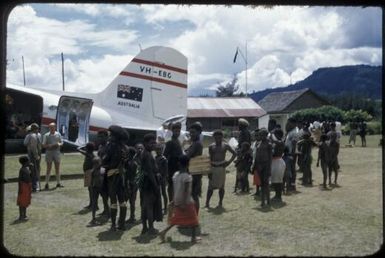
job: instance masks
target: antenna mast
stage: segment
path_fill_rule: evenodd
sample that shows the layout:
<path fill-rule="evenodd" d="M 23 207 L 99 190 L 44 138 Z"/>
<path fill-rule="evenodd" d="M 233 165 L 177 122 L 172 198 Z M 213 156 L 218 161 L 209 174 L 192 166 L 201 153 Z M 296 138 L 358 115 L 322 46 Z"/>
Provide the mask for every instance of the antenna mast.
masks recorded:
<path fill-rule="evenodd" d="M 64 74 L 64 59 L 63 52 L 61 53 L 62 67 L 62 90 L 65 91 L 65 87 Z"/>

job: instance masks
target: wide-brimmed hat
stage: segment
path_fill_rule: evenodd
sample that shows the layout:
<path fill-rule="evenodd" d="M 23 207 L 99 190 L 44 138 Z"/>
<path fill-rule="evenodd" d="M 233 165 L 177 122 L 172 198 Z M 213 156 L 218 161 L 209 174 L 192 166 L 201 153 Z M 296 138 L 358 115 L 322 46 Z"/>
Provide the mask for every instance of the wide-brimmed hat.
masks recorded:
<path fill-rule="evenodd" d="M 39 125 L 36 123 L 32 123 L 29 127 L 31 130 L 38 129 L 39 129 Z"/>
<path fill-rule="evenodd" d="M 243 118 L 239 118 L 238 120 L 238 124 L 241 125 L 245 126 L 249 126 L 249 122 L 245 119 Z"/>

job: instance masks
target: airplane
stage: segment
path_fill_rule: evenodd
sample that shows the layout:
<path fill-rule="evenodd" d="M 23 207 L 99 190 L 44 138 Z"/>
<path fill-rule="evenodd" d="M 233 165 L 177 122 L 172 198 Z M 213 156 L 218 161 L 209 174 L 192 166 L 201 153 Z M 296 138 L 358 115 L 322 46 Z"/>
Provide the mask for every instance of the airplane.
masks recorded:
<path fill-rule="evenodd" d="M 7 119 L 5 145 L 5 153 L 15 153 L 26 148 L 22 146 L 23 132 L 22 127 L 18 130 L 15 126 L 20 126 L 34 122 L 40 125 L 42 134 L 48 131 L 48 123 L 56 122 L 56 130 L 61 133 L 65 143 L 75 146 L 80 146 L 95 140 L 98 131 L 105 130 L 111 125 L 118 125 L 128 130 L 130 137 L 130 144 L 134 144 L 142 138 L 146 133 L 151 132 L 155 133 L 159 126 L 166 121 L 174 121 L 187 116 L 187 57 L 173 48 L 161 46 L 154 46 L 142 50 L 131 61 L 112 81 L 105 89 L 98 93 L 84 93 L 48 90 L 19 86 L 8 83 L 5 89 L 6 115 Z"/>

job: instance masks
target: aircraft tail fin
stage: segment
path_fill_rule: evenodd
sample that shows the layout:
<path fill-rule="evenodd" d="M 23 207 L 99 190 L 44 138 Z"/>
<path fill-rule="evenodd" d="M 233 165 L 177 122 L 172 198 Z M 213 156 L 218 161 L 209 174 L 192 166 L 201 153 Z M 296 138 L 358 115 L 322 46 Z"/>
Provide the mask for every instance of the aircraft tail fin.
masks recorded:
<path fill-rule="evenodd" d="M 131 61 L 110 84 L 106 89 L 99 94 L 99 98 L 102 106 L 116 111 L 116 112 L 127 116 L 127 122 L 121 126 L 129 127 L 133 125 L 129 117 L 139 118 L 144 126 L 157 128 L 167 118 L 177 115 L 183 115 L 187 116 L 187 58 L 177 50 L 168 47 L 154 46 L 143 50 L 136 56 Z"/>

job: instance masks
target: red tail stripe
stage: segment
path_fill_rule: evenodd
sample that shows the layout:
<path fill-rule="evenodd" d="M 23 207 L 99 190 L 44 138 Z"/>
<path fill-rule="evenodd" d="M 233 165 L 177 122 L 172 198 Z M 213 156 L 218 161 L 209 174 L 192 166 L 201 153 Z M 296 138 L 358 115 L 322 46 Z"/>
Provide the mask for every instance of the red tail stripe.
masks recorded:
<path fill-rule="evenodd" d="M 163 68 L 174 71 L 182 73 L 187 74 L 187 70 L 171 66 L 159 63 L 153 62 L 146 60 L 135 58 L 131 61 L 134 62 L 149 65 L 161 68 Z"/>
<path fill-rule="evenodd" d="M 146 80 L 154 81 L 170 85 L 183 88 L 187 88 L 187 85 L 185 84 L 179 83 L 172 81 L 158 78 L 154 78 L 154 77 L 137 74 L 129 72 L 123 71 L 120 74 L 120 75 L 125 76 L 133 77 Z"/>

